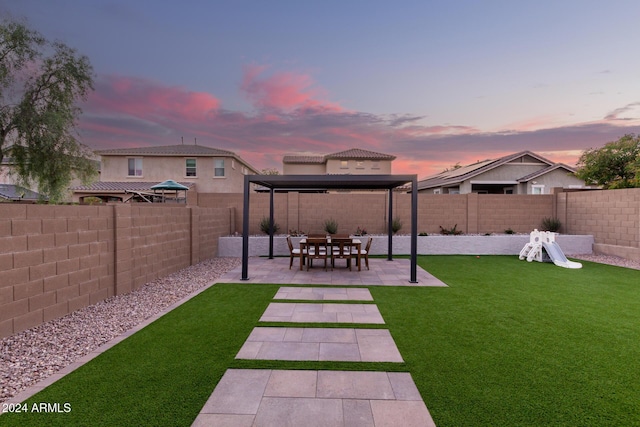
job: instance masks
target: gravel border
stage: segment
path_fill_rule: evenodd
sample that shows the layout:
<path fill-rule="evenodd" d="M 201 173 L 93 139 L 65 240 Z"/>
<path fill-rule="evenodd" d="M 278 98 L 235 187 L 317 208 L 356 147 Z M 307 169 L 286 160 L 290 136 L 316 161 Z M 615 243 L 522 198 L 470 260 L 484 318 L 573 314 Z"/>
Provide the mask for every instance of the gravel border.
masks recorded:
<path fill-rule="evenodd" d="M 133 292 L 113 297 L 65 316 L 13 335 L 0 340 L 0 403 L 4 402 L 31 386 L 41 381 L 69 365 L 149 318 L 161 312 L 169 306 L 214 282 L 225 273 L 239 266 L 241 260 L 237 258 L 214 258 L 186 268 L 163 278 L 150 282 Z M 571 258 L 613 265 L 640 270 L 640 262 L 612 256 L 596 255 L 571 255 Z"/>
<path fill-rule="evenodd" d="M 167 276 L 150 282 L 130 293 L 112 297 L 59 318 L 0 340 L 0 403 L 7 401 L 30 386 L 34 385 L 64 368 L 108 342 L 160 312 L 180 300 L 214 282 L 225 273 L 240 265 L 240 258 L 214 258 L 186 268 Z"/>

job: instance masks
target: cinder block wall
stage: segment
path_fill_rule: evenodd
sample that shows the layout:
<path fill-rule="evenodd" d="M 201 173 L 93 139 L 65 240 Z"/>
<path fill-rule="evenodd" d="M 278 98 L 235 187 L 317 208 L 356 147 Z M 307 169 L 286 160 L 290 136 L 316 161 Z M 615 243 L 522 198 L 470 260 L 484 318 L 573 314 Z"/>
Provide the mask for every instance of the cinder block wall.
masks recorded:
<path fill-rule="evenodd" d="M 455 226 L 464 233 L 501 233 L 509 227 L 517 232 L 527 232 L 539 227 L 543 218 L 554 216 L 554 195 L 508 195 L 480 195 L 476 194 L 448 195 L 418 194 L 418 231 L 433 234 L 440 232 L 440 226 L 449 229 Z M 280 225 L 282 234 L 294 229 L 306 232 L 321 232 L 326 219 L 334 218 L 338 223 L 338 233 L 354 233 L 358 227 L 365 227 L 369 233 L 386 233 L 388 221 L 388 194 L 381 192 L 366 193 L 275 193 L 274 198 L 274 221 Z M 229 234 L 242 232 L 243 195 L 239 194 L 199 194 L 199 206 L 204 207 L 222 206 L 234 209 L 235 228 Z M 269 194 L 254 194 L 250 194 L 250 234 L 261 234 L 259 227 L 260 218 L 269 216 Z M 404 193 L 393 193 L 393 217 L 402 220 L 403 227 L 400 233 L 408 233 L 411 221 L 411 195 Z"/>
<path fill-rule="evenodd" d="M 559 218 L 567 225 L 566 233 L 577 234 L 593 234 L 595 239 L 594 252 L 620 256 L 630 259 L 640 260 L 640 189 L 631 189 L 609 190 L 582 192 L 572 192 L 558 194 L 558 208 Z"/>
<path fill-rule="evenodd" d="M 216 256 L 219 236 L 228 234 L 230 226 L 230 209 L 146 205 L 67 206 L 0 204 L 0 337 L 4 337 L 69 313 L 117 294 L 126 293 L 156 278 L 164 276 L 187 266 Z"/>

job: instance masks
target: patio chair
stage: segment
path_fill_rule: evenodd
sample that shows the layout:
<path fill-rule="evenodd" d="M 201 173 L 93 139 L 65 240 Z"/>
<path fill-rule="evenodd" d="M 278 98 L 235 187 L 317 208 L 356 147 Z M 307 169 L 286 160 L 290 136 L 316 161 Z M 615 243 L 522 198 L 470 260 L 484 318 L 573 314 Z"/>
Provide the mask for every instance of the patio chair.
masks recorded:
<path fill-rule="evenodd" d="M 330 255 L 328 247 L 328 243 L 326 237 L 324 238 L 307 238 L 306 243 L 306 254 L 303 255 L 307 258 L 307 271 L 311 265 L 314 259 L 324 259 L 324 265 L 325 271 L 327 268 L 327 260 Z"/>
<path fill-rule="evenodd" d="M 309 233 L 308 236 L 308 238 L 325 238 L 328 236 L 324 233 Z"/>
<path fill-rule="evenodd" d="M 290 268 L 291 270 L 294 258 L 299 257 L 297 258 L 301 257 L 301 253 L 300 249 L 297 249 L 293 247 L 292 241 L 290 236 L 287 236 L 286 240 L 289 248 L 290 256 Z M 304 259 L 303 257 L 303 261 L 304 263 Z"/>
<path fill-rule="evenodd" d="M 335 259 L 346 259 L 346 265 L 350 270 L 352 269 L 351 264 L 352 253 L 355 248 L 351 238 L 337 238 L 333 237 L 331 241 L 332 253 L 332 258 L 331 260 L 332 268 L 335 267 Z"/>
<path fill-rule="evenodd" d="M 367 270 L 369 270 L 368 257 L 369 254 L 372 241 L 372 238 L 369 238 L 368 242 L 366 243 L 365 248 L 360 250 L 360 254 L 361 258 L 364 257 L 365 263 Z M 356 248 L 354 247 L 352 251 L 352 255 L 353 257 L 357 257 L 358 253 Z"/>

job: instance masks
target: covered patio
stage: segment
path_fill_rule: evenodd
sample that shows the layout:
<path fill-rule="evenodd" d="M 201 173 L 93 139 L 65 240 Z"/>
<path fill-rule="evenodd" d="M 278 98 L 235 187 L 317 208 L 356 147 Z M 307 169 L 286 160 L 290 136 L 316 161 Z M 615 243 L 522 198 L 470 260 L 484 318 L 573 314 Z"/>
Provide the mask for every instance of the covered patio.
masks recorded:
<path fill-rule="evenodd" d="M 249 264 L 249 224 L 251 183 L 269 189 L 270 196 L 270 221 L 271 227 L 269 247 L 269 259 L 273 260 L 274 191 L 282 192 L 310 190 L 386 190 L 388 194 L 388 242 L 387 261 L 393 261 L 392 233 L 393 213 L 393 189 L 411 183 L 411 232 L 409 275 L 409 283 L 418 284 L 417 266 L 417 175 L 245 175 L 244 180 L 242 270 L 240 280 L 246 281 L 250 280 L 248 272 Z"/>

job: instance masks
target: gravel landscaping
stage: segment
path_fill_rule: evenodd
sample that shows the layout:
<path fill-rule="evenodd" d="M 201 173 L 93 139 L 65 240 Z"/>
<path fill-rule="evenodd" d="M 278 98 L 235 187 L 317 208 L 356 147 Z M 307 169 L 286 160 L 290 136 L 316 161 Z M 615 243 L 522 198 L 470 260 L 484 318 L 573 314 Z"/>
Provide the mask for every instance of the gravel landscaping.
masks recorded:
<path fill-rule="evenodd" d="M 91 306 L 81 309 L 62 317 L 2 339 L 0 343 L 0 403 L 9 399 L 30 386 L 35 384 L 67 366 L 87 354 L 173 304 L 213 282 L 226 272 L 240 265 L 240 258 L 214 258 L 186 268 L 163 278 L 152 281 L 131 293 L 112 297 Z"/>
<path fill-rule="evenodd" d="M 132 293 L 113 297 L 60 318 L 0 340 L 0 403 L 6 401 L 20 392 L 60 370 L 109 341 L 130 329 L 174 303 L 218 279 L 223 274 L 240 265 L 240 258 L 216 258 L 191 266 L 166 277 L 148 283 Z M 640 270 L 640 262 L 611 256 L 589 255 L 574 255 L 573 258 L 631 268 Z"/>

